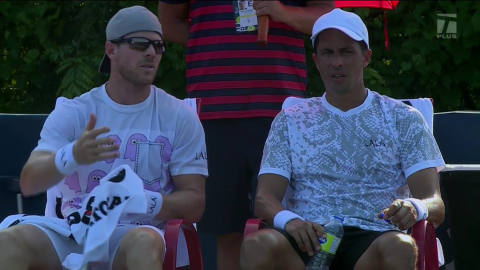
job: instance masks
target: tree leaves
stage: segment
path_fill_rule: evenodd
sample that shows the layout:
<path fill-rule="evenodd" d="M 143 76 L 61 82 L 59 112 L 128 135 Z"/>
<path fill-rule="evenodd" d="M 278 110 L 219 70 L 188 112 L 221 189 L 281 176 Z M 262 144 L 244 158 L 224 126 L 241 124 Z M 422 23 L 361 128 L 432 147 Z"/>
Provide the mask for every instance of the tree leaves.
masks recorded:
<path fill-rule="evenodd" d="M 109 77 L 97 72 L 98 66 L 104 53 L 105 29 L 109 19 L 121 8 L 136 5 L 143 5 L 157 15 L 157 1 L 0 1 L 0 34 L 0 49 L 3 56 L 0 60 L 0 112 L 49 113 L 54 106 L 56 97 L 60 95 L 71 97 L 81 94 L 105 82 Z M 394 98 L 431 97 L 435 99 L 435 111 L 467 109 L 480 109 L 480 51 L 475 49 L 480 47 L 480 1 L 401 1 L 396 11 L 387 11 L 390 52 L 385 49 L 385 42 L 383 10 L 365 8 L 345 9 L 357 13 L 367 24 L 373 53 L 371 63 L 364 71 L 365 87 Z M 154 84 L 180 98 L 186 97 L 185 60 L 185 47 L 175 44 L 168 43 Z M 309 37 L 305 35 L 306 53 L 309 81 L 307 92 L 309 96 L 318 96 L 324 93 L 324 86 L 311 58 L 312 50 Z M 450 39 L 437 37 L 437 14 L 457 14 L 457 39 Z"/>
<path fill-rule="evenodd" d="M 38 55 L 39 55 L 39 51 L 36 49 L 30 49 L 25 55 L 23 58 L 24 61 L 28 63 L 30 63 L 36 59 L 37 59 Z"/>

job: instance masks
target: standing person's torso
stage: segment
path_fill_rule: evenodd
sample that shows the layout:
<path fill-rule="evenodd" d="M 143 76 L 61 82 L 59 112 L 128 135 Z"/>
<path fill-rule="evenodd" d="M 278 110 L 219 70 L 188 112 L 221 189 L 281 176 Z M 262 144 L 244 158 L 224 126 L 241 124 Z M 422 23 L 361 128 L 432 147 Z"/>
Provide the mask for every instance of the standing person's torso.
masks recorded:
<path fill-rule="evenodd" d="M 269 25 L 268 46 L 262 47 L 257 44 L 258 34 L 255 26 L 257 19 L 252 6 L 253 1 L 221 1 L 192 1 L 190 3 L 191 28 L 186 53 L 187 81 L 187 90 L 189 97 L 202 98 L 202 108 L 200 116 L 202 120 L 229 118 L 273 117 L 278 113 L 285 98 L 289 96 L 306 97 L 307 71 L 305 57 L 304 34 L 283 23 L 275 22 L 271 20 Z M 280 1 L 286 5 L 305 6 L 305 1 Z"/>

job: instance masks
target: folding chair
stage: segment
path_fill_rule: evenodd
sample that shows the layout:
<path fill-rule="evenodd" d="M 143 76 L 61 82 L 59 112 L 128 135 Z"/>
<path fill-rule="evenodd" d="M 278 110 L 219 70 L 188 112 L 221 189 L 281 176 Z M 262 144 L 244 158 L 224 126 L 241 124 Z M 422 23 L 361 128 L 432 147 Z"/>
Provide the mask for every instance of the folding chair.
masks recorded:
<path fill-rule="evenodd" d="M 165 232 L 166 252 L 163 267 L 164 270 L 178 270 L 182 269 L 197 270 L 203 270 L 203 259 L 201 251 L 200 241 L 196 230 L 196 226 L 188 221 L 179 219 L 175 219 L 168 222 Z M 61 212 L 62 195 L 57 186 L 54 186 L 46 192 L 47 198 L 45 206 L 45 216 L 60 218 L 64 218 Z M 181 235 L 182 231 L 187 245 L 189 260 L 189 266 L 177 268 L 177 254 L 178 240 Z M 201 99 L 183 99 L 187 104 L 198 113 L 199 113 L 201 105 Z M 22 115 L 16 115 L 16 124 L 22 125 Z M 18 208 L 18 213 L 21 213 L 22 206 L 21 199 L 21 193 L 20 196 Z M 39 134 L 46 116 L 41 125 L 37 127 L 38 131 L 37 134 Z M 9 177 L 9 181 L 13 181 L 13 179 L 19 179 L 19 176 Z M 19 193 L 18 180 L 11 184 L 16 186 Z M 16 173 L 19 175 L 20 171 Z"/>
<path fill-rule="evenodd" d="M 409 234 L 415 239 L 418 249 L 418 257 L 417 266 L 418 270 L 439 270 L 439 265 L 443 265 L 443 255 L 440 243 L 436 238 L 435 229 L 432 223 L 425 221 L 419 221 L 409 230 Z M 258 230 L 266 227 L 266 225 L 261 219 L 249 219 L 246 224 L 244 231 L 244 238 L 251 233 L 258 231 Z M 432 107 L 425 107 L 419 110 L 423 115 L 427 115 L 425 118 L 433 134 L 433 123 L 428 123 L 433 121 L 433 99 L 430 99 Z M 288 97 L 284 102 L 282 106 L 282 110 L 296 104 L 304 102 L 309 99 L 303 99 L 295 97 Z M 290 187 L 287 187 L 287 191 L 282 203 L 286 208 L 288 198 L 292 195 L 292 191 Z M 412 107 L 412 103 L 415 103 L 416 99 L 406 99 L 404 100 L 399 100 Z"/>

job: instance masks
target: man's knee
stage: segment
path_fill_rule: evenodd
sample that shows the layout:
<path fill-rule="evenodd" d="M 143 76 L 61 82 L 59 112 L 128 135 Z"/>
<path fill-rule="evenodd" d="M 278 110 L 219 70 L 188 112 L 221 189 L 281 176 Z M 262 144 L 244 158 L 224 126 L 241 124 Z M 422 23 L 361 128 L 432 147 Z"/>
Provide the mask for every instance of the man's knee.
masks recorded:
<path fill-rule="evenodd" d="M 122 239 L 120 246 L 120 250 L 124 253 L 132 253 L 146 252 L 148 253 L 153 252 L 158 255 L 163 261 L 163 256 L 165 252 L 165 245 L 164 241 L 162 237 L 158 232 L 153 229 L 144 227 L 140 227 L 131 230 L 126 233 Z"/>
<path fill-rule="evenodd" d="M 27 267 L 34 264 L 40 267 L 43 265 L 47 268 L 56 269 L 60 266 L 60 261 L 56 252 L 49 238 L 43 231 L 32 225 L 18 225 L 1 231 L 0 232 L 0 260 L 4 266 L 9 264 L 16 265 L 16 267 Z"/>
<path fill-rule="evenodd" d="M 248 235 L 243 241 L 241 249 L 241 254 L 242 260 L 248 260 L 255 259 L 258 257 L 266 259 L 274 255 L 275 251 L 278 247 L 278 240 L 273 233 L 269 230 L 265 229 Z"/>
<path fill-rule="evenodd" d="M 7 229 L 0 232 L 0 258 L 7 257 L 14 259 L 17 259 L 24 254 L 28 252 L 28 242 L 23 239 L 22 235 L 11 229 Z"/>
<path fill-rule="evenodd" d="M 285 265 L 286 269 L 297 269 L 296 265 L 302 265 L 303 263 L 300 258 L 295 252 L 286 238 L 280 233 L 271 229 L 263 229 L 249 235 L 244 240 L 241 249 L 241 264 L 243 269 L 263 269 L 263 268 L 259 266 L 268 267 L 264 269 L 270 269 L 273 266 L 280 266 L 285 260 L 290 265 Z"/>
<path fill-rule="evenodd" d="M 400 262 L 411 267 L 408 269 L 413 269 L 417 259 L 417 248 L 415 240 L 409 235 L 398 233 L 394 234 L 392 233 L 390 234 L 385 234 L 380 246 L 381 258 L 384 262 L 385 265 L 398 265 Z"/>

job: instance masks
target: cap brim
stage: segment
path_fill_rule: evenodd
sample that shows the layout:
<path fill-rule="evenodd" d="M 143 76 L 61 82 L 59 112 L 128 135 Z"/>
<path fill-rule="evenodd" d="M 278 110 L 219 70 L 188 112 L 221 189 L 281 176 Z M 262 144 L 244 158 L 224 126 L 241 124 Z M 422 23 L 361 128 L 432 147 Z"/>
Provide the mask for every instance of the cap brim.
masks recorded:
<path fill-rule="evenodd" d="M 319 33 L 320 33 L 325 30 L 330 29 L 335 29 L 341 31 L 347 35 L 351 38 L 357 41 L 359 41 L 364 40 L 360 36 L 356 34 L 352 31 L 346 28 L 339 26 L 329 26 L 327 27 L 321 28 L 318 30 L 316 32 L 311 38 L 312 42 L 312 46 L 314 46 L 315 40 Z"/>
<path fill-rule="evenodd" d="M 110 73 L 111 66 L 110 64 L 110 60 L 109 58 L 105 53 L 104 56 L 100 64 L 99 69 L 99 73 L 108 74 Z"/>

